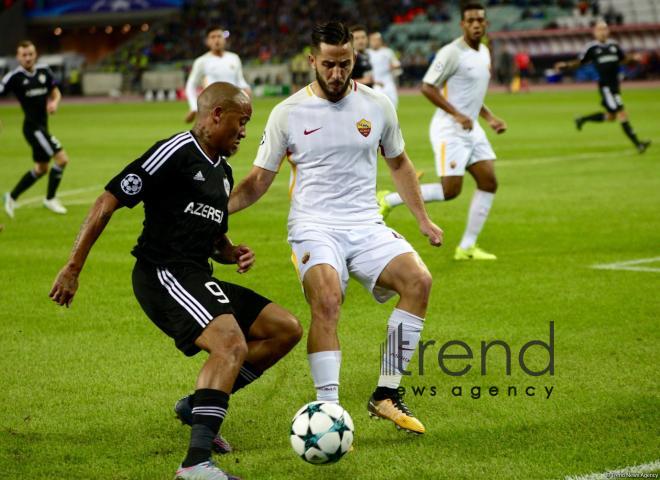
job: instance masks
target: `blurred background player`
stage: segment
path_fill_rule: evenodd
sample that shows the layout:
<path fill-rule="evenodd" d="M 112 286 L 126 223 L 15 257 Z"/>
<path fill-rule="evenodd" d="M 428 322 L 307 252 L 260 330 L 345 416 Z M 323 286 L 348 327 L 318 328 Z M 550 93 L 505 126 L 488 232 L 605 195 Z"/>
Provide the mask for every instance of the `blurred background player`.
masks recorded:
<path fill-rule="evenodd" d="M 506 123 L 492 114 L 484 103 L 490 77 L 490 54 L 488 48 L 481 43 L 486 31 L 487 23 L 484 7 L 479 3 L 469 2 L 461 8 L 463 36 L 440 49 L 423 79 L 422 92 L 437 108 L 430 126 L 430 137 L 434 152 L 439 183 L 424 184 L 420 187 L 425 202 L 449 200 L 458 196 L 461 192 L 465 170 L 473 176 L 477 185 L 469 210 L 466 229 L 453 257 L 457 260 L 495 260 L 496 256 L 479 248 L 476 242 L 489 214 L 497 187 L 494 169 L 495 154 L 478 120 L 480 115 L 498 135 L 506 130 Z M 392 208 L 401 204 L 402 200 L 399 194 L 382 191 L 378 195 L 382 215 L 386 217 Z"/>
<path fill-rule="evenodd" d="M 0 95 L 13 92 L 19 101 L 24 113 L 23 134 L 32 150 L 34 167 L 21 178 L 12 191 L 4 194 L 4 208 L 9 217 L 14 218 L 17 198 L 40 178 L 48 173 L 50 159 L 54 158 L 54 164 L 50 170 L 46 197 L 43 202 L 44 206 L 54 213 L 64 214 L 68 211 L 55 196 L 62 178 L 64 169 L 70 160 L 58 140 L 48 132 L 48 115 L 56 113 L 61 98 L 61 94 L 56 84 L 49 66 L 36 63 L 37 53 L 35 45 L 29 41 L 23 41 L 18 44 L 16 57 L 19 63 L 18 67 L 6 74 L 0 83 Z"/>
<path fill-rule="evenodd" d="M 367 29 L 362 25 L 355 25 L 350 28 L 350 30 L 353 36 L 353 46 L 356 56 L 355 63 L 351 77 L 354 80 L 367 86 L 372 87 L 374 86 L 372 67 L 367 51 L 368 43 Z"/>
<path fill-rule="evenodd" d="M 396 109 L 398 105 L 398 97 L 396 81 L 395 77 L 399 76 L 402 72 L 401 65 L 394 52 L 389 48 L 384 45 L 382 35 L 378 32 L 374 32 L 369 35 L 369 49 L 367 50 L 372 68 L 374 87 L 377 90 L 381 90 L 390 100 Z"/>
<path fill-rule="evenodd" d="M 185 118 L 186 123 L 192 122 L 196 115 L 198 89 L 209 85 L 215 82 L 226 82 L 243 89 L 248 95 L 252 94 L 250 88 L 243 75 L 242 64 L 239 56 L 232 52 L 225 50 L 227 32 L 219 26 L 214 25 L 206 28 L 206 44 L 210 51 L 195 60 L 185 86 L 186 95 L 189 105 L 189 112 Z"/>
<path fill-rule="evenodd" d="M 650 145 L 651 141 L 640 141 L 629 122 L 627 113 L 625 111 L 621 96 L 619 74 L 621 62 L 625 61 L 626 57 L 617 42 L 609 39 L 609 27 L 605 21 L 601 20 L 596 23 L 593 32 L 595 40 L 587 44 L 579 59 L 569 62 L 560 62 L 555 65 L 557 69 L 575 68 L 580 65 L 592 63 L 598 72 L 599 80 L 598 86 L 601 97 L 601 103 L 607 112 L 598 112 L 579 117 L 575 121 L 577 129 L 581 130 L 585 122 L 602 122 L 606 120 L 611 121 L 618 119 L 626 136 L 633 142 L 639 153 L 643 153 Z"/>
<path fill-rule="evenodd" d="M 523 49 L 514 55 L 514 61 L 516 69 L 516 73 L 519 78 L 519 91 L 530 93 L 530 79 L 534 71 L 534 67 L 529 54 L 527 50 Z"/>
<path fill-rule="evenodd" d="M 133 290 L 143 310 L 156 326 L 173 339 L 177 348 L 189 357 L 203 350 L 209 354 L 198 375 L 190 415 L 192 430 L 188 453 L 176 473 L 175 480 L 227 480 L 236 478 L 226 474 L 211 461 L 212 446 L 227 413 L 230 394 L 252 382 L 289 352 L 301 338 L 302 330 L 296 318 L 277 304 L 249 289 L 213 278 L 209 257 L 222 264 L 237 264 L 239 274 L 248 271 L 254 263 L 254 254 L 248 246 L 233 245 L 227 236 L 228 224 L 227 204 L 234 178 L 226 159 L 237 151 L 252 113 L 250 98 L 236 87 L 222 81 L 208 86 L 198 98 L 199 113 L 194 129 L 158 142 L 111 180 L 96 201 L 81 228 L 67 263 L 57 275 L 49 296 L 60 305 L 70 306 L 78 287 L 78 278 L 92 247 L 116 211 L 123 206 L 130 208 L 144 202 L 144 229 L 132 253 L 137 259 L 133 271 Z"/>
<path fill-rule="evenodd" d="M 312 35 L 312 54 L 310 59 L 317 81 L 277 105 L 271 112 L 252 170 L 236 189 L 230 199 L 229 211 L 234 212 L 252 205 L 269 189 L 285 157 L 292 163 L 291 200 L 288 227 L 288 239 L 292 249 L 292 258 L 310 308 L 312 317 L 307 344 L 309 363 L 318 401 L 339 402 L 339 386 L 341 354 L 337 330 L 341 307 L 349 276 L 355 277 L 381 304 L 398 293 L 399 300 L 388 321 L 387 353 L 383 355 L 378 383 L 368 403 L 368 411 L 371 416 L 388 419 L 398 427 L 414 433 L 425 433 L 424 425 L 410 412 L 398 390 L 402 376 L 396 369 L 399 364 L 405 369 L 418 344 L 425 318 L 432 281 L 430 273 L 411 245 L 398 233 L 384 225 L 375 198 L 378 149 L 383 154 L 395 184 L 417 221 L 420 230 L 435 247 L 441 245 L 443 232 L 429 218 L 425 210 L 414 168 L 404 149 L 404 144 L 395 109 L 383 94 L 351 80 L 354 58 L 350 31 L 338 21 L 315 25 Z"/>

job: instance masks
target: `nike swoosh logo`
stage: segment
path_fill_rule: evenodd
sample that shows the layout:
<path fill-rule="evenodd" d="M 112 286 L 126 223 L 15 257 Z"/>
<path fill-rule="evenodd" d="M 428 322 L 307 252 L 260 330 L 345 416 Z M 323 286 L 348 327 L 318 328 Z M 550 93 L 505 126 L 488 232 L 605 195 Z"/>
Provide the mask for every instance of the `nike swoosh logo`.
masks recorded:
<path fill-rule="evenodd" d="M 304 135 L 308 135 L 313 133 L 321 129 L 323 127 L 321 127 L 311 130 L 304 130 Z"/>

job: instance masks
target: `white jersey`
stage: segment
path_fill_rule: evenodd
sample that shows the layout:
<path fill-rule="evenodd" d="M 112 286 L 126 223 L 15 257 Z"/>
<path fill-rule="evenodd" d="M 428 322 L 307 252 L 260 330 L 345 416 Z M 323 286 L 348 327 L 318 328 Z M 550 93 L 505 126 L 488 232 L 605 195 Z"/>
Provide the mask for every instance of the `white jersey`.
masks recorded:
<path fill-rule="evenodd" d="M 372 71 L 374 82 L 381 83 L 386 86 L 395 84 L 392 68 L 400 63 L 399 62 L 394 53 L 389 47 L 382 47 L 376 50 L 374 49 L 368 49 L 367 51 L 372 67 Z"/>
<path fill-rule="evenodd" d="M 468 46 L 462 36 L 439 50 L 424 77 L 423 82 L 441 88 L 443 96 L 461 113 L 467 116 L 476 122 L 483 105 L 489 82 L 491 62 L 488 48 L 481 43 L 477 51 Z M 434 115 L 449 126 L 453 121 L 453 117 L 439 107 Z"/>
<path fill-rule="evenodd" d="M 291 206 L 289 217 L 289 229 L 298 224 L 318 224 L 343 227 L 382 222 L 376 199 L 377 153 L 379 149 L 385 158 L 394 158 L 404 151 L 404 143 L 394 108 L 384 95 L 356 82 L 351 82 L 347 96 L 334 103 L 316 96 L 309 85 L 277 105 L 270 114 L 254 165 L 277 173 L 286 156 L 291 164 L 290 188 Z"/>
<path fill-rule="evenodd" d="M 194 62 L 185 87 L 187 97 L 191 111 L 197 111 L 197 88 L 201 85 L 203 80 L 205 86 L 215 82 L 228 82 L 240 88 L 245 89 L 250 88 L 243 76 L 241 60 L 238 55 L 232 52 L 224 51 L 222 57 L 209 52 L 197 58 Z"/>

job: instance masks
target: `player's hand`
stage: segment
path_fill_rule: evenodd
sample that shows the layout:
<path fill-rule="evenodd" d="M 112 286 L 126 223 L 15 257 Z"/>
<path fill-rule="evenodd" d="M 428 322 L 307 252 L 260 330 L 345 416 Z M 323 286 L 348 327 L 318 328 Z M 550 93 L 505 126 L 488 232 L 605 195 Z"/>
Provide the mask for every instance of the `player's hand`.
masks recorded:
<path fill-rule="evenodd" d="M 79 272 L 67 265 L 61 269 L 54 282 L 49 295 L 50 298 L 59 305 L 70 307 L 74 296 L 78 288 L 78 278 Z"/>
<path fill-rule="evenodd" d="M 57 102 L 50 100 L 47 103 L 46 109 L 48 114 L 54 114 L 57 110 L 58 106 Z"/>
<path fill-rule="evenodd" d="M 560 71 L 567 68 L 567 63 L 562 61 L 563 62 L 556 62 L 554 66 L 554 69 Z"/>
<path fill-rule="evenodd" d="M 500 134 L 504 133 L 507 129 L 507 125 L 505 121 L 497 117 L 493 117 L 489 120 L 489 124 L 494 131 L 498 134 Z"/>
<path fill-rule="evenodd" d="M 196 113 L 195 111 L 191 111 L 185 116 L 184 120 L 186 123 L 190 123 L 195 119 Z"/>
<path fill-rule="evenodd" d="M 468 117 L 460 113 L 458 113 L 454 115 L 454 120 L 465 130 L 472 130 L 473 126 L 473 120 Z"/>
<path fill-rule="evenodd" d="M 442 246 L 444 239 L 444 233 L 442 229 L 432 222 L 433 221 L 428 220 L 428 221 L 421 223 L 419 227 L 422 234 L 429 239 L 429 243 L 433 246 Z"/>
<path fill-rule="evenodd" d="M 236 261 L 238 268 L 237 272 L 240 274 L 247 272 L 253 265 L 255 261 L 255 255 L 253 251 L 247 246 L 243 245 L 238 245 L 233 247 L 233 255 Z"/>

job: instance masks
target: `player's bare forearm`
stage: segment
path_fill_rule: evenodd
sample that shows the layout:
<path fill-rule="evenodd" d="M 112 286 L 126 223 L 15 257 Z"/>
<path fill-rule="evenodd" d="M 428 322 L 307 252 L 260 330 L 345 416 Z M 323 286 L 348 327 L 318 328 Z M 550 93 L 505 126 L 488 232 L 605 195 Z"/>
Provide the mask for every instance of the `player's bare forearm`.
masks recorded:
<path fill-rule="evenodd" d="M 115 196 L 108 192 L 104 192 L 96 201 L 85 220 L 76 239 L 68 261 L 56 277 L 49 295 L 52 300 L 60 305 L 69 307 L 78 288 L 78 278 L 89 252 L 111 218 L 114 211 L 120 207 L 119 202 Z"/>
<path fill-rule="evenodd" d="M 423 82 L 421 90 L 424 96 L 432 103 L 437 107 L 440 108 L 451 115 L 454 116 L 460 113 L 447 100 L 444 96 L 440 94 L 439 90 L 434 86 Z"/>
<path fill-rule="evenodd" d="M 480 117 L 489 122 L 490 120 L 494 118 L 494 116 L 489 108 L 484 104 L 484 106 L 483 104 L 479 113 Z"/>
<path fill-rule="evenodd" d="M 55 113 L 59 105 L 61 98 L 61 93 L 56 86 L 50 93 L 48 99 L 47 110 L 49 114 Z"/>
<path fill-rule="evenodd" d="M 421 193 L 416 171 L 412 162 L 404 151 L 399 156 L 386 160 L 390 169 L 393 180 L 397 190 L 404 202 L 419 222 L 429 220 Z"/>
<path fill-rule="evenodd" d="M 75 241 L 67 264 L 72 269 L 78 272 L 81 270 L 92 247 L 105 228 L 114 213 L 120 206 L 118 199 L 111 193 L 106 191 L 98 197 L 91 209 L 82 225 L 78 235 Z"/>
<path fill-rule="evenodd" d="M 211 258 L 217 262 L 223 264 L 230 264 L 235 263 L 235 259 L 232 258 L 231 255 L 233 244 L 227 235 L 223 233 L 222 237 L 218 238 L 214 243 L 213 252 Z"/>
<path fill-rule="evenodd" d="M 277 172 L 273 172 L 256 166 L 254 166 L 246 178 L 242 180 L 236 188 L 232 192 L 229 200 L 228 209 L 230 214 L 237 212 L 248 207 L 253 204 L 261 198 L 269 188 L 273 181 Z"/>
<path fill-rule="evenodd" d="M 463 129 L 467 130 L 471 130 L 473 126 L 472 118 L 471 119 L 457 110 L 439 91 L 436 87 L 430 84 L 424 83 L 422 85 L 422 92 L 427 99 L 437 107 L 440 108 L 449 114 L 453 116 L 455 121 L 460 124 Z"/>

